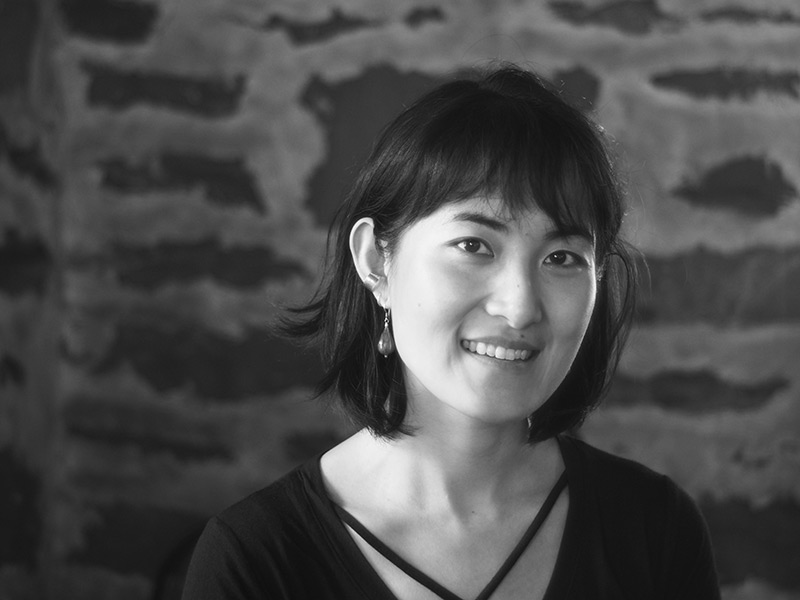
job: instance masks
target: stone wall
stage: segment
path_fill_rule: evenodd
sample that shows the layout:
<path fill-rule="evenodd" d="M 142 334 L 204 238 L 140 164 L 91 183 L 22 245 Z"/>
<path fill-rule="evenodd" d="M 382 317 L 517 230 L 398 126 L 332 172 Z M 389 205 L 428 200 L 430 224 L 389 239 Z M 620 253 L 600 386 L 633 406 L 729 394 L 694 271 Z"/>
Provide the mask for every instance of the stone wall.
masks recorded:
<path fill-rule="evenodd" d="M 610 399 L 581 432 L 590 441 L 668 473 L 697 497 L 712 531 L 727 600 L 800 599 L 800 114 L 800 9 L 795 0 L 494 0 L 339 0 L 7 0 L 0 3 L 0 598 L 19 599 L 146 599 L 158 589 L 173 598 L 183 554 L 207 516 L 346 435 L 348 428 L 309 397 L 319 367 L 314 355 L 286 345 L 269 330 L 280 305 L 305 299 L 317 282 L 326 224 L 377 130 L 408 101 L 450 73 L 500 58 L 529 65 L 558 84 L 616 138 L 630 189 L 629 237 L 646 253 L 649 270 L 638 322 Z"/>

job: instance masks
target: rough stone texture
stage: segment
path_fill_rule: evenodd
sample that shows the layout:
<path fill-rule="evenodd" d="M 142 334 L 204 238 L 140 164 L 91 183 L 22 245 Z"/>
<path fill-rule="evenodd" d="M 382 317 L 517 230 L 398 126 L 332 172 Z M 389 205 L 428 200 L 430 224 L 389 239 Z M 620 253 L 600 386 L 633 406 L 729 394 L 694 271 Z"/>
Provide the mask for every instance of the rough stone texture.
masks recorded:
<path fill-rule="evenodd" d="M 46 188 L 54 188 L 57 183 L 57 178 L 51 167 L 46 163 L 42 157 L 39 143 L 35 142 L 28 146 L 17 146 L 10 140 L 7 132 L 0 125 L 0 156 L 8 161 L 8 166 L 24 178 L 28 179 Z"/>
<path fill-rule="evenodd" d="M 641 268 L 646 277 L 639 313 L 642 322 L 672 322 L 677 323 L 706 322 L 725 327 L 800 321 L 800 249 L 777 249 L 761 247 L 730 255 L 704 249 L 668 258 L 652 257 Z"/>
<path fill-rule="evenodd" d="M 738 6 L 733 6 L 704 11 L 701 17 L 706 21 L 712 22 L 719 21 L 727 21 L 745 24 L 754 24 L 764 21 L 777 24 L 791 24 L 796 25 L 800 24 L 800 17 L 788 11 L 774 11 L 755 9 L 751 9 Z"/>
<path fill-rule="evenodd" d="M 737 99 L 747 100 L 759 93 L 774 95 L 784 95 L 794 99 L 800 99 L 800 73 L 795 70 L 774 72 L 766 69 L 759 70 L 740 68 L 715 68 L 692 71 L 679 70 L 652 76 L 652 83 L 658 87 L 673 90 L 702 99 L 716 98 L 724 100 Z"/>
<path fill-rule="evenodd" d="M 37 3 L 23 0 L 11 0 L 0 4 L 0 93 L 4 93 L 27 84 L 31 73 L 31 56 L 33 52 L 37 27 L 39 18 L 39 7 Z"/>
<path fill-rule="evenodd" d="M 127 363 L 145 381 L 157 391 L 162 392 L 189 385 L 198 397 L 223 400 L 239 399 L 258 394 L 268 394 L 313 381 L 316 374 L 320 373 L 319 361 L 313 353 L 305 353 L 268 331 L 249 331 L 240 339 L 233 339 L 198 328 L 197 324 L 180 320 L 175 314 L 171 319 L 143 317 L 120 322 L 115 340 L 100 363 L 93 368 L 94 373 L 105 373 Z"/>
<path fill-rule="evenodd" d="M 785 177 L 780 166 L 770 162 L 762 157 L 737 157 L 712 167 L 697 182 L 687 182 L 675 189 L 673 193 L 695 204 L 713 207 L 727 208 L 752 216 L 768 216 L 777 214 L 784 206 L 799 196 L 798 191 Z"/>
<path fill-rule="evenodd" d="M 141 194 L 162 191 L 166 192 L 187 191 L 197 188 L 203 189 L 209 201 L 223 205 L 239 205 L 248 206 L 259 212 L 263 212 L 265 208 L 253 177 L 247 170 L 241 159 L 222 159 L 193 154 L 174 154 L 166 153 L 155 164 L 146 166 L 130 165 L 119 159 L 111 159 L 104 161 L 99 165 L 102 172 L 102 185 L 121 193 L 130 194 Z"/>
<path fill-rule="evenodd" d="M 43 294 L 53 262 L 48 249 L 41 240 L 34 239 L 30 240 L 21 239 L 18 232 L 13 229 L 8 229 L 0 247 L 0 290 L 11 295 L 17 295 L 27 292 Z"/>
<path fill-rule="evenodd" d="M 309 276 L 303 265 L 291 260 L 285 260 L 275 256 L 275 252 L 266 247 L 224 249 L 218 242 L 211 240 L 179 244 L 166 242 L 153 246 L 141 247 L 119 246 L 113 249 L 112 261 L 121 284 L 149 290 L 171 283 L 185 283 L 207 278 L 225 285 L 242 288 L 258 287 L 267 281 L 284 280 L 297 276 Z"/>
<path fill-rule="evenodd" d="M 38 514 L 37 507 L 41 499 L 41 483 L 38 476 L 31 472 L 14 457 L 10 449 L 0 450 L 0 480 L 4 482 L 0 492 L 0 530 L 4 531 L 0 539 L 0 566 L 8 564 L 24 565 L 31 568 L 35 567 L 38 550 L 41 539 L 41 521 Z"/>
<path fill-rule="evenodd" d="M 302 102 L 319 119 L 326 133 L 327 151 L 326 160 L 320 164 L 310 179 L 308 205 L 321 224 L 329 224 L 342 196 L 354 181 L 358 166 L 366 159 L 372 143 L 385 123 L 416 98 L 436 84 L 436 79 L 417 73 L 403 73 L 389 66 L 381 65 L 364 71 L 358 77 L 331 85 L 314 76 L 303 92 Z"/>
<path fill-rule="evenodd" d="M 613 28 L 627 34 L 634 34 L 641 35 L 649 33 L 660 26 L 674 23 L 678 20 L 666 14 L 659 8 L 658 3 L 653 0 L 622 0 L 602 3 L 598 6 L 591 3 L 564 1 L 555 1 L 548 3 L 552 10 L 560 17 L 576 25 L 595 25 Z"/>
<path fill-rule="evenodd" d="M 327 19 L 313 22 L 301 22 L 287 19 L 280 15 L 271 15 L 264 25 L 265 31 L 280 30 L 285 31 L 290 40 L 298 46 L 321 43 L 342 35 L 365 28 L 375 27 L 377 23 L 368 19 L 346 15 L 341 10 L 334 8 Z"/>
<path fill-rule="evenodd" d="M 24 385 L 26 378 L 26 373 L 24 367 L 19 360 L 12 356 L 8 355 L 3 355 L 0 359 L 0 387 L 4 387 L 13 385 L 20 386 Z"/>
<path fill-rule="evenodd" d="M 60 0 L 59 5 L 64 21 L 71 33 L 94 39 L 119 43 L 136 43 L 144 41 L 151 32 L 158 14 L 156 4 L 126 0 Z"/>
<path fill-rule="evenodd" d="M 416 28 L 428 23 L 442 22 L 446 20 L 446 13 L 439 7 L 431 6 L 429 7 L 417 7 L 408 12 L 404 20 L 409 27 Z"/>
<path fill-rule="evenodd" d="M 787 600 L 800 598 L 796 566 L 800 493 L 800 89 L 800 12 L 795 1 L 584 0 L 573 2 L 357 0 L 309 2 L 90 0 L 12 0 L 0 3 L 0 504 L 0 578 L 3 600 L 145 600 L 157 588 L 176 596 L 194 530 L 205 518 L 346 436 L 352 428 L 312 400 L 319 359 L 279 339 L 271 328 L 282 307 L 309 298 L 320 276 L 326 226 L 379 128 L 413 98 L 452 73 L 506 59 L 532 65 L 612 135 L 631 194 L 627 233 L 650 263 L 642 307 L 610 401 L 580 430 L 585 439 L 667 473 L 698 499 L 709 521 L 728 600 Z"/>
<path fill-rule="evenodd" d="M 800 586 L 800 573 L 797 568 L 797 560 L 800 555 L 800 506 L 793 500 L 777 499 L 762 507 L 753 508 L 739 498 L 719 503 L 704 502 L 701 506 L 717 548 L 716 560 L 721 584 L 740 583 L 751 577 L 774 582 L 781 588 L 797 590 Z"/>
<path fill-rule="evenodd" d="M 671 411 L 693 413 L 714 413 L 724 409 L 741 411 L 757 409 L 770 400 L 776 393 L 789 387 L 789 382 L 785 380 L 773 380 L 751 384 L 731 384 L 722 380 L 709 371 L 689 372 L 682 371 L 676 372 L 663 371 L 643 381 L 635 380 L 623 375 L 616 378 L 607 400 L 607 404 L 628 406 L 652 404 Z"/>
<path fill-rule="evenodd" d="M 117 504 L 113 505 L 93 507 L 94 514 L 93 523 L 85 529 L 82 547 L 72 552 L 69 558 L 70 562 L 105 568 L 121 574 L 135 573 L 155 577 L 173 546 L 180 545 L 185 538 L 197 536 L 205 521 L 201 516 L 173 510 Z"/>
<path fill-rule="evenodd" d="M 138 452 L 154 454 L 169 454 L 180 460 L 231 460 L 235 457 L 226 443 L 219 423 L 202 421 L 193 422 L 184 415 L 162 406 L 148 406 L 138 403 L 114 404 L 102 399 L 73 399 L 64 412 L 65 429 L 70 434 L 100 444 L 111 444 L 135 447 Z"/>
<path fill-rule="evenodd" d="M 124 110 L 138 104 L 149 104 L 171 108 L 178 111 L 185 111 L 207 117 L 223 117 L 235 114 L 245 86 L 245 81 L 242 76 L 238 76 L 229 81 L 220 81 L 213 79 L 201 79 L 158 72 L 147 72 L 119 70 L 96 62 L 87 61 L 83 65 L 91 80 L 87 93 L 87 104 L 118 110 Z"/>

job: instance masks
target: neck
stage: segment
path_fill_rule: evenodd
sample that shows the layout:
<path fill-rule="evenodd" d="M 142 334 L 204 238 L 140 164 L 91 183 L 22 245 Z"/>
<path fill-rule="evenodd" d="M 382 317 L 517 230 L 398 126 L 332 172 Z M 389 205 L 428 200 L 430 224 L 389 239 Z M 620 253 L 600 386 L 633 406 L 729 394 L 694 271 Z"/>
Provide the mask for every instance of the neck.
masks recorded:
<path fill-rule="evenodd" d="M 467 518 L 471 515 L 512 506 L 522 497 L 549 490 L 553 476 L 560 465 L 560 455 L 554 441 L 533 445 L 527 444 L 527 424 L 524 420 L 502 424 L 477 422 L 464 416 L 441 423 L 426 414 L 425 427 L 417 427 L 413 434 L 390 441 L 377 441 L 381 449 L 375 456 L 375 474 L 387 499 L 426 512 L 445 512 Z"/>
<path fill-rule="evenodd" d="M 524 421 L 502 424 L 484 423 L 463 417 L 443 423 L 427 417 L 423 425 L 415 427 L 413 435 L 401 437 L 396 443 L 397 449 L 417 461 L 437 467 L 445 478 L 472 478 L 482 482 L 499 477 L 524 456 L 530 454 L 531 448 L 527 443 L 527 427 Z"/>

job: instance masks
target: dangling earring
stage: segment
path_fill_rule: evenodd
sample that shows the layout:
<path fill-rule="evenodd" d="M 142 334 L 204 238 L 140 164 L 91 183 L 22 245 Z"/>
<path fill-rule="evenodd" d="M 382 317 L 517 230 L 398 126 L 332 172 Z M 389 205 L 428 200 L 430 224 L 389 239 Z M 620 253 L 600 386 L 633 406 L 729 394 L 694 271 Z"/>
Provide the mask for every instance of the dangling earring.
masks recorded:
<path fill-rule="evenodd" d="M 377 345 L 378 351 L 385 357 L 386 357 L 395 351 L 395 346 L 393 338 L 389 328 L 390 318 L 390 308 L 384 308 L 385 313 L 384 322 L 384 328 Z"/>

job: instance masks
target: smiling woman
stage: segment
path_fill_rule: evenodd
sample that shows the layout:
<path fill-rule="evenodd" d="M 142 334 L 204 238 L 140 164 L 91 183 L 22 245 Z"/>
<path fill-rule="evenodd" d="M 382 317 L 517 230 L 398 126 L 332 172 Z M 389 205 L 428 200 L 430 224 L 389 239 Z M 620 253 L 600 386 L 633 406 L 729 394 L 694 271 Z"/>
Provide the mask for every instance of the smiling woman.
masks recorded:
<path fill-rule="evenodd" d="M 331 273 L 313 303 L 295 311 L 286 331 L 320 341 L 327 369 L 319 390 L 333 392 L 361 431 L 329 451 L 213 518 L 198 542 L 183 598 L 364 599 L 719 598 L 706 528 L 692 500 L 667 478 L 590 447 L 568 435 L 603 397 L 616 366 L 632 310 L 635 284 L 631 257 L 619 235 L 624 208 L 600 130 L 534 76 L 511 66 L 474 78 L 449 82 L 421 98 L 386 128 L 334 222 Z"/>
<path fill-rule="evenodd" d="M 549 398 L 564 379 L 578 351 L 594 307 L 597 280 L 593 242 L 585 237 L 560 235 L 548 215 L 539 210 L 520 211 L 515 219 L 505 209 L 502 199 L 477 198 L 447 204 L 407 228 L 390 256 L 379 251 L 372 217 L 361 218 L 351 230 L 351 246 L 360 278 L 372 273 L 382 274 L 373 291 L 382 306 L 391 309 L 397 353 L 402 358 L 407 404 L 414 414 L 405 416 L 404 425 L 421 430 L 430 419 L 426 413 L 444 406 L 475 419 L 491 422 L 523 422 Z"/>

